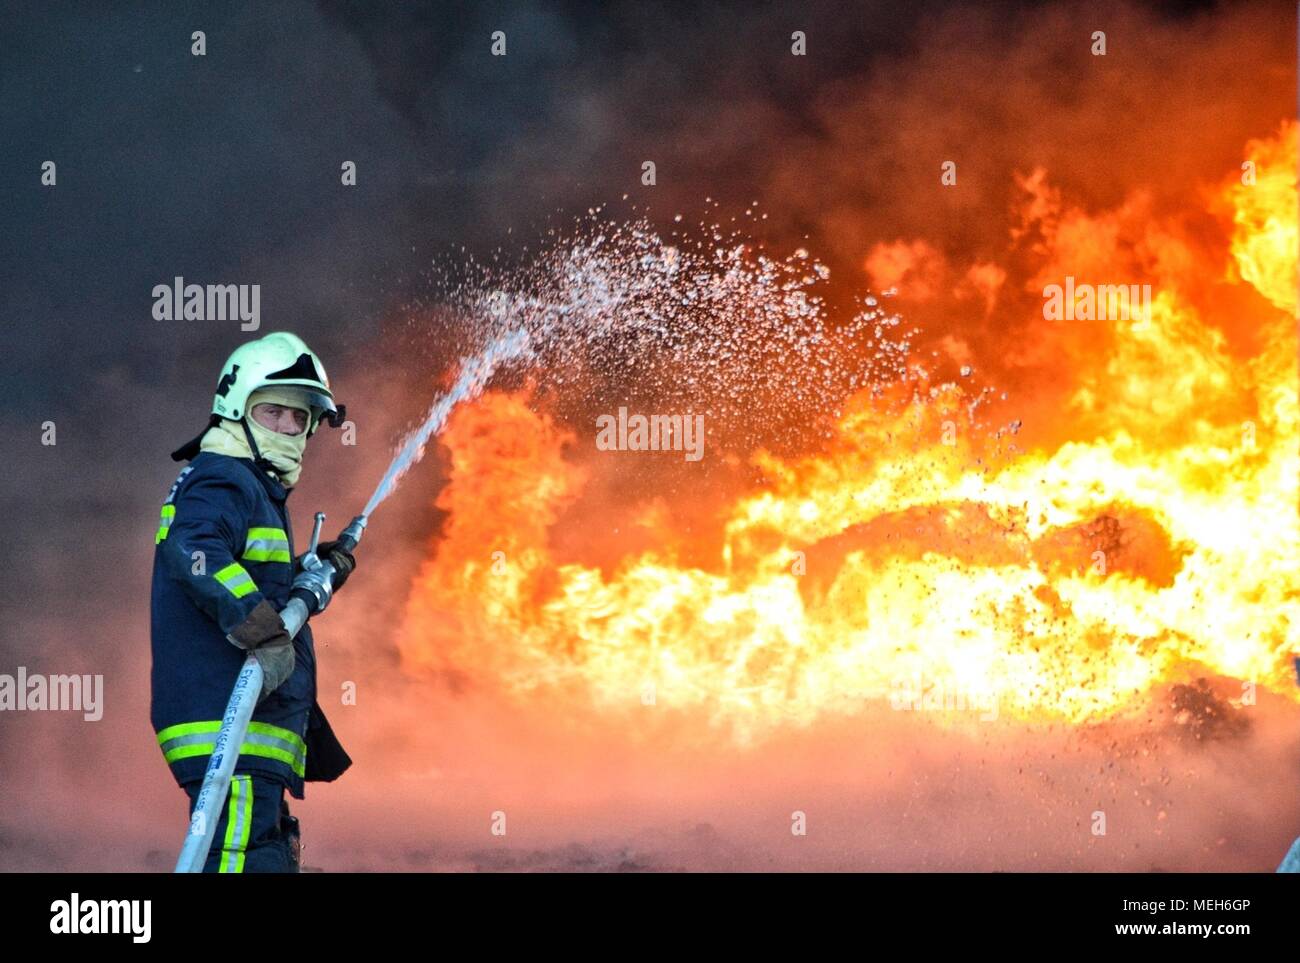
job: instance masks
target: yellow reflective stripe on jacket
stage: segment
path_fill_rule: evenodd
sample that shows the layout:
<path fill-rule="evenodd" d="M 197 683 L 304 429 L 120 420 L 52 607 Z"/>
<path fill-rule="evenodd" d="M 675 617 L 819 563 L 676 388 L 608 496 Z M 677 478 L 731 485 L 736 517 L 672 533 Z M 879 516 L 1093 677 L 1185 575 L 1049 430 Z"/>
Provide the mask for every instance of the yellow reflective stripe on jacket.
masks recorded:
<path fill-rule="evenodd" d="M 255 527 L 249 529 L 245 547 L 242 556 L 243 560 L 258 562 L 283 562 L 287 563 L 292 561 L 287 533 L 282 529 L 270 527 Z"/>
<path fill-rule="evenodd" d="M 233 562 L 215 573 L 214 578 L 225 587 L 238 599 L 259 590 L 248 572 L 238 562 Z"/>
<path fill-rule="evenodd" d="M 251 721 L 240 749 L 240 756 L 256 756 L 278 760 L 288 765 L 300 776 L 305 776 L 306 745 L 300 736 L 288 729 L 264 722 Z M 175 724 L 156 734 L 168 765 L 182 759 L 212 754 L 221 724 L 220 720 Z"/>
<path fill-rule="evenodd" d="M 167 504 L 162 506 L 160 517 L 160 524 L 156 534 L 155 543 L 156 545 L 167 538 L 172 520 L 174 518 L 176 509 L 174 504 Z"/>
<path fill-rule="evenodd" d="M 250 775 L 232 777 L 225 835 L 223 841 L 218 873 L 242 873 L 245 865 L 245 853 L 250 835 L 252 818 L 253 792 Z"/>

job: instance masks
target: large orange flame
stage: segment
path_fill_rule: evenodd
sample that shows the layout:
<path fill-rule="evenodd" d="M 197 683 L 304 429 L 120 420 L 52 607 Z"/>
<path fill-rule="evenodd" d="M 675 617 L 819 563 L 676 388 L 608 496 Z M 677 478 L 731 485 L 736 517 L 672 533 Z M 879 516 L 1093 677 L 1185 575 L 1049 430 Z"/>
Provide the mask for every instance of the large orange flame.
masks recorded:
<path fill-rule="evenodd" d="M 450 515 L 438 546 L 415 581 L 399 643 L 406 669 L 527 699 L 577 705 L 610 717 L 655 705 L 699 714 L 738 740 L 909 693 L 992 695 L 1000 712 L 1030 720 L 1082 722 L 1115 716 L 1163 683 L 1206 670 L 1296 696 L 1288 658 L 1297 651 L 1300 463 L 1296 365 L 1296 124 L 1247 146 L 1255 183 L 1234 173 L 1206 204 L 1222 230 L 1219 262 L 1136 193 L 1115 210 L 1096 214 L 1066 206 L 1040 170 L 1023 181 L 1026 198 L 1017 239 L 1033 234 L 1043 256 L 1031 292 L 1068 274 L 1152 284 L 1150 315 L 1110 321 L 1034 321 L 1032 343 L 1008 347 L 1025 365 L 1054 370 L 1065 388 L 1049 405 L 1011 398 L 1025 422 L 991 433 L 977 430 L 966 394 L 956 385 L 900 384 L 893 399 L 863 393 L 844 402 L 836 436 L 826 449 L 802 457 L 752 456 L 770 483 L 725 507 L 722 556 L 710 567 L 682 564 L 662 503 L 645 506 L 640 522 L 660 540 L 606 567 L 558 563 L 549 543 L 556 520 L 587 484 L 593 461 L 565 457 L 574 437 L 514 395 L 492 394 L 456 413 L 442 439 L 451 453 L 450 480 L 438 503 Z M 972 265 L 973 273 L 1003 279 L 1001 267 Z"/>

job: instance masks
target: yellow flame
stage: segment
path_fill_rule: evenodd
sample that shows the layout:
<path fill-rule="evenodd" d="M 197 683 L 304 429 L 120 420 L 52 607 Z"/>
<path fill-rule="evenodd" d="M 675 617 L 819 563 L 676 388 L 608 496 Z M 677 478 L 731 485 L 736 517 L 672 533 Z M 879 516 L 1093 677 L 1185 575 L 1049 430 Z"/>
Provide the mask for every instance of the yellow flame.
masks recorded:
<path fill-rule="evenodd" d="M 1232 182 L 1220 194 L 1233 215 L 1226 283 L 1258 290 L 1259 354 L 1235 357 L 1221 329 L 1157 266 L 1149 317 L 1105 322 L 1096 357 L 1078 356 L 1066 409 L 1039 416 L 1077 419 L 1089 429 L 1050 450 L 990 451 L 961 427 L 966 398 L 953 386 L 936 387 L 892 414 L 865 396 L 848 399 L 830 450 L 794 460 L 755 455 L 771 484 L 727 509 L 722 557 L 715 571 L 678 564 L 672 548 L 639 552 L 611 570 L 553 562 L 547 534 L 586 476 L 560 454 L 569 437 L 514 397 L 494 394 L 456 415 L 445 439 L 453 455 L 452 477 L 439 502 L 452 514 L 442 542 L 415 582 L 399 644 L 409 670 L 436 670 L 454 682 L 485 683 L 516 698 L 579 698 L 602 712 L 633 712 L 646 703 L 701 712 L 744 739 L 769 727 L 858 711 L 868 699 L 908 700 L 923 692 L 938 705 L 969 703 L 1025 719 L 1083 722 L 1120 712 L 1153 687 L 1198 667 L 1297 696 L 1288 658 L 1297 650 L 1300 468 L 1296 365 L 1296 124 L 1276 136 L 1247 145 L 1256 166 L 1255 184 Z M 1067 211 L 1060 223 L 1073 234 L 1107 236 L 1105 220 Z M 1169 234 L 1145 242 L 1166 247 L 1168 263 L 1185 264 L 1192 255 Z"/>

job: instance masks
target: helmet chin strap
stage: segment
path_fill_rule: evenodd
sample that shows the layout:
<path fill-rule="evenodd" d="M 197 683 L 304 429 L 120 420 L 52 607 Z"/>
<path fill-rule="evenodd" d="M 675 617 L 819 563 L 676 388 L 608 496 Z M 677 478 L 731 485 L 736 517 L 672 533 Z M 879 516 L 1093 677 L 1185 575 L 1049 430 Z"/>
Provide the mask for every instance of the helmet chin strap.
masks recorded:
<path fill-rule="evenodd" d="M 247 421 L 248 415 L 244 416 L 239 422 L 242 427 L 256 466 L 279 478 L 278 472 L 273 464 L 261 454 L 253 433 Z"/>

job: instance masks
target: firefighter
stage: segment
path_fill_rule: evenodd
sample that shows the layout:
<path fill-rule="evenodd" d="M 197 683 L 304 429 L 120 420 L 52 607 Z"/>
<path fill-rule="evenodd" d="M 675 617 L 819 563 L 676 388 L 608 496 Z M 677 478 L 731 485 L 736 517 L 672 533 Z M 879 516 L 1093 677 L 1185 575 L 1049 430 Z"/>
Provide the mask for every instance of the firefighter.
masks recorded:
<path fill-rule="evenodd" d="M 249 651 L 263 668 L 264 682 L 213 837 L 204 872 L 298 872 L 298 828 L 283 792 L 304 799 L 304 781 L 334 781 L 351 763 L 317 703 L 315 651 L 309 624 L 291 639 L 278 614 L 295 594 L 316 615 L 328 600 L 302 587 L 285 499 L 300 478 L 306 444 L 323 420 L 335 427 L 342 423 L 343 406 L 336 406 L 323 365 L 302 340 L 290 333 L 273 333 L 235 349 L 221 371 L 208 425 L 201 434 L 172 454 L 173 461 L 188 461 L 165 499 L 155 540 L 151 609 L 152 673 L 151 721 L 165 759 L 179 785 L 187 791 L 191 815 L 234 682 Z M 353 556 L 333 541 L 320 544 L 317 555 L 334 563 L 336 592 L 356 566 Z"/>

